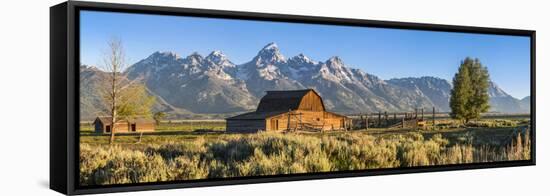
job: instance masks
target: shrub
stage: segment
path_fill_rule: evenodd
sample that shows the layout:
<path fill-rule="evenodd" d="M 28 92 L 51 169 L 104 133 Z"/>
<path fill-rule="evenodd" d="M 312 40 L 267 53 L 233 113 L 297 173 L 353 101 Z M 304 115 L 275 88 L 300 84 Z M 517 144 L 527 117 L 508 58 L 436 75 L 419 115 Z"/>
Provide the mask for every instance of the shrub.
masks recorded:
<path fill-rule="evenodd" d="M 451 145 L 448 139 L 437 133 L 428 139 L 419 133 L 399 134 L 377 137 L 360 133 L 325 134 L 319 135 L 265 133 L 242 135 L 222 135 L 215 140 L 206 141 L 205 139 L 185 140 L 158 145 L 146 144 L 146 148 L 131 148 L 119 145 L 112 146 L 104 144 L 96 145 L 80 144 L 80 184 L 86 185 L 116 184 L 214 178 L 302 173 L 404 167 L 496 161 L 530 159 L 530 138 L 527 130 L 526 134 L 519 133 L 508 146 L 501 148 L 482 145 L 477 147 L 468 141 Z"/>

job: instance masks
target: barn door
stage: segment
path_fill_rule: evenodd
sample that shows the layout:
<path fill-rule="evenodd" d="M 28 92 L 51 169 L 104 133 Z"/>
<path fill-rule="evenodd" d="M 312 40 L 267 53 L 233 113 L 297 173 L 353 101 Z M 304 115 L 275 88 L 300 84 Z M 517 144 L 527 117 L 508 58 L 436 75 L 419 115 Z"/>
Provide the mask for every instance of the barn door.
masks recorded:
<path fill-rule="evenodd" d="M 135 132 L 136 130 L 136 124 L 131 124 L 131 131 Z"/>
<path fill-rule="evenodd" d="M 274 119 L 271 119 L 271 124 L 270 122 L 271 125 L 270 130 L 277 130 L 278 128 L 278 120 Z"/>

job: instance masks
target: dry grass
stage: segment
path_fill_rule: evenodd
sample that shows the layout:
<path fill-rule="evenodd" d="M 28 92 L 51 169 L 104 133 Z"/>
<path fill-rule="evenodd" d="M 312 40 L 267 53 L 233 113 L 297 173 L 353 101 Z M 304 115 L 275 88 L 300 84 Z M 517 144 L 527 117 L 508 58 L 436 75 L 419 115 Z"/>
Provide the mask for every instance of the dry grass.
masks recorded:
<path fill-rule="evenodd" d="M 206 139 L 199 137 L 193 140 L 174 141 L 162 144 L 144 144 L 139 148 L 129 148 L 123 145 L 80 144 L 80 185 L 94 185 L 165 181 L 231 177 L 336 171 L 451 164 L 455 164 L 530 159 L 530 138 L 528 132 L 524 135 L 518 133 L 508 145 L 500 147 L 467 143 L 451 143 L 440 134 L 436 134 L 427 139 L 420 133 L 399 134 L 381 137 L 357 133 L 328 134 L 318 135 L 267 133 L 236 135 L 222 135 L 214 139 Z"/>

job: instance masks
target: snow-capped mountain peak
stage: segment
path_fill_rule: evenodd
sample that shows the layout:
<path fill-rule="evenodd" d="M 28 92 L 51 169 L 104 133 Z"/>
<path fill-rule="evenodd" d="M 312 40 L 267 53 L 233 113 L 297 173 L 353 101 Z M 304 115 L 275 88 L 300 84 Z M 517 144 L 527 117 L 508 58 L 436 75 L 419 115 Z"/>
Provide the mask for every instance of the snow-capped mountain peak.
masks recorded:
<path fill-rule="evenodd" d="M 286 61 L 285 57 L 281 54 L 279 49 L 276 43 L 272 42 L 263 47 L 258 53 L 254 60 L 255 61 L 257 65 L 263 65 L 281 63 L 287 62 Z"/>
<path fill-rule="evenodd" d="M 288 59 L 287 63 L 285 65 L 287 66 L 280 66 L 283 72 L 289 76 L 291 77 L 289 78 L 297 79 L 310 76 L 316 72 L 318 68 L 319 62 L 314 61 L 312 60 L 308 57 L 301 53 L 298 55 Z"/>
<path fill-rule="evenodd" d="M 206 57 L 205 56 L 205 60 L 217 65 L 219 65 L 223 67 L 235 67 L 235 65 L 229 60 L 225 54 L 218 50 L 216 50 L 212 52 Z"/>
<path fill-rule="evenodd" d="M 175 61 L 181 59 L 181 57 L 177 54 L 175 52 L 167 51 L 156 51 L 143 60 L 142 61 L 156 62 L 159 61 Z"/>
<path fill-rule="evenodd" d="M 285 60 L 276 43 L 269 43 L 258 52 L 256 56 L 244 64 L 234 65 L 225 54 L 217 50 L 210 53 L 204 57 L 196 53 L 180 59 L 174 52 L 157 52 L 128 68 L 129 78 L 133 79 L 140 77 L 145 81 L 148 88 L 175 107 L 179 107 L 197 113 L 240 112 L 254 108 L 260 98 L 264 95 L 266 90 L 290 90 L 312 88 L 322 95 L 326 107 L 332 111 L 349 112 L 398 111 L 408 111 L 418 108 L 430 108 L 434 107 L 439 111 L 449 111 L 449 95 L 451 88 L 451 84 L 443 79 L 433 77 L 407 78 L 383 80 L 362 70 L 346 65 L 340 57 L 334 56 L 325 61 L 314 61 L 302 53 Z M 529 99 L 520 102 L 499 88 L 492 82 L 490 87 L 491 103 L 491 111 L 516 112 L 529 111 Z"/>
<path fill-rule="evenodd" d="M 227 57 L 224 53 L 219 50 L 214 50 L 206 57 L 205 58 L 206 60 L 210 60 L 214 62 L 219 62 L 224 61 L 229 59 Z"/>
<path fill-rule="evenodd" d="M 275 42 L 271 42 L 269 43 L 265 46 L 261 49 L 263 50 L 279 50 L 278 47 L 278 46 Z"/>
<path fill-rule="evenodd" d="M 177 59 L 181 58 L 179 55 L 174 52 L 170 51 L 158 51 L 154 53 L 150 56 L 160 57 L 171 58 L 175 58 Z"/>
<path fill-rule="evenodd" d="M 341 59 L 337 56 L 333 56 L 323 64 L 322 64 L 320 69 L 319 72 L 320 72 L 318 76 L 322 76 L 323 78 L 338 82 L 340 82 L 344 80 L 347 81 L 352 81 L 353 74 L 350 69 L 346 67 Z"/>
<path fill-rule="evenodd" d="M 288 62 L 292 64 L 290 65 L 294 65 L 311 64 L 315 64 L 319 63 L 312 60 L 308 57 L 306 56 L 302 53 L 300 53 L 300 54 L 291 58 L 290 58 Z"/>
<path fill-rule="evenodd" d="M 138 62 L 125 71 L 135 73 L 139 72 L 142 74 L 152 74 L 170 67 L 175 67 L 180 65 L 182 58 L 174 52 L 168 52 L 158 51 L 153 53 L 146 58 Z"/>
<path fill-rule="evenodd" d="M 339 66 L 337 67 L 342 67 L 344 64 L 341 58 L 337 56 L 334 56 L 332 57 L 326 61 L 326 64 L 330 65 Z"/>
<path fill-rule="evenodd" d="M 185 58 L 185 59 L 189 64 L 196 65 L 201 64 L 204 59 L 198 52 L 193 52 L 193 53 Z"/>

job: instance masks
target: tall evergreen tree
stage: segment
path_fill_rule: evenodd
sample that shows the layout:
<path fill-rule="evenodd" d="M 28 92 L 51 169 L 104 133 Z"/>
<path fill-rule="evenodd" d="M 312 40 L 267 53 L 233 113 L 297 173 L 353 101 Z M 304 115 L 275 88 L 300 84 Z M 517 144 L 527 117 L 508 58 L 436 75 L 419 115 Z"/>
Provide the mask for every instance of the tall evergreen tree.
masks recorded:
<path fill-rule="evenodd" d="M 450 103 L 451 113 L 451 117 L 456 119 L 460 119 L 462 120 L 467 118 L 468 113 L 467 104 L 468 106 L 468 101 L 473 94 L 471 81 L 470 76 L 469 66 L 465 66 L 464 62 L 462 62 L 458 70 L 453 79 L 453 87 L 451 90 Z"/>
<path fill-rule="evenodd" d="M 487 68 L 483 66 L 479 60 L 467 57 L 461 64 L 453 79 L 453 87 L 451 90 L 450 105 L 452 118 L 459 119 L 466 123 L 470 120 L 480 118 L 481 113 L 489 111 L 489 95 L 488 91 L 489 85 L 489 74 Z"/>

